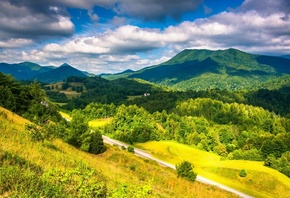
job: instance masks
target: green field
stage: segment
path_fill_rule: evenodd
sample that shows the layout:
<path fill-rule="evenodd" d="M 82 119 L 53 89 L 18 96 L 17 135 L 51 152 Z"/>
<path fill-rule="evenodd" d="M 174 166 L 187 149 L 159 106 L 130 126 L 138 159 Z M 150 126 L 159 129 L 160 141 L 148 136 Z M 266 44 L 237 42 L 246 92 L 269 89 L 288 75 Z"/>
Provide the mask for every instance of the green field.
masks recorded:
<path fill-rule="evenodd" d="M 77 97 L 81 95 L 82 94 L 75 91 L 60 91 L 60 93 L 64 93 L 68 99 L 71 99 Z"/>
<path fill-rule="evenodd" d="M 102 127 L 111 122 L 113 118 L 105 118 L 101 119 L 97 119 L 89 121 L 89 127 L 93 128 Z"/>
<path fill-rule="evenodd" d="M 173 164 L 177 164 L 185 160 L 190 161 L 195 167 L 195 171 L 200 175 L 243 192 L 256 197 L 284 197 L 282 198 L 290 197 L 290 179 L 286 176 L 273 169 L 263 166 L 263 162 L 239 160 L 222 160 L 220 156 L 193 148 L 189 146 L 171 141 L 153 141 L 151 142 L 136 144 L 136 146 L 150 152 L 154 156 Z M 247 177 L 240 177 L 239 173 L 241 169 L 245 169 L 247 172 Z"/>

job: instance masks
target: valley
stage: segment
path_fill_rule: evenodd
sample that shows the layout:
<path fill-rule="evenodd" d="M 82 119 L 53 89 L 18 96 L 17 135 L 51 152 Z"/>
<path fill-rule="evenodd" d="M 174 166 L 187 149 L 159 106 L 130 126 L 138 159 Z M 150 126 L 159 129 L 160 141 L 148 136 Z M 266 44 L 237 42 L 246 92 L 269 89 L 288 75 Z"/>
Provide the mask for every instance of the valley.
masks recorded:
<path fill-rule="evenodd" d="M 57 68 L 41 66 L 33 63 L 7 64 L 1 63 L 0 68 L 0 112 L 0 167 L 1 171 L 0 188 L 0 196 L 7 197 L 19 196 L 26 197 L 38 195 L 45 197 L 65 197 L 69 194 L 73 197 L 236 197 L 289 197 L 290 183 L 290 60 L 285 58 L 251 54 L 230 48 L 226 50 L 184 50 L 166 62 L 141 69 L 137 71 L 129 70 L 117 74 L 89 75 L 65 64 Z M 185 161 L 192 164 L 193 172 L 197 174 L 196 181 L 192 182 L 178 176 L 174 168 Z M 132 155 L 134 153 L 148 157 L 146 159 Z M 210 180 L 214 181 L 209 185 L 205 184 Z"/>

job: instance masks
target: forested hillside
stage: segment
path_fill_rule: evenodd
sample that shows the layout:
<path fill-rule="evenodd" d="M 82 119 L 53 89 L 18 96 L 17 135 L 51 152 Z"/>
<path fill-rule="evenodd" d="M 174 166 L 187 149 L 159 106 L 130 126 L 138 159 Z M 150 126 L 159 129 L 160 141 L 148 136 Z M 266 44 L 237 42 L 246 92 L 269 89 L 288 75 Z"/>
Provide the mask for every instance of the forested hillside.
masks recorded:
<path fill-rule="evenodd" d="M 205 90 L 209 88 L 213 89 L 215 88 L 231 90 L 243 90 L 254 89 L 262 83 L 276 79 L 290 73 L 290 60 L 285 58 L 269 56 L 249 54 L 235 49 L 213 51 L 209 50 L 185 50 L 181 52 L 168 61 L 159 65 L 148 67 L 135 72 L 114 75 L 105 77 L 110 79 L 118 77 L 140 78 L 145 80 L 165 86 L 169 86 L 181 90 Z"/>
<path fill-rule="evenodd" d="M 135 105 L 125 106 L 110 106 L 98 104 L 91 104 L 81 111 L 88 119 L 105 118 L 104 114 L 97 113 L 97 109 L 103 112 L 105 111 L 113 117 L 113 121 L 103 129 L 105 133 L 111 134 L 118 139 L 133 144 L 139 142 L 146 142 L 152 140 L 175 140 L 181 143 L 187 144 L 199 149 L 216 153 L 227 159 L 239 159 L 259 161 L 264 161 L 265 165 L 276 169 L 290 177 L 289 173 L 290 163 L 289 157 L 290 151 L 290 119 L 278 116 L 260 107 L 256 107 L 249 105 L 234 103 L 227 103 L 207 98 L 199 98 L 195 99 L 190 99 L 180 103 L 169 114 L 165 111 L 150 113 L 143 108 L 140 108 Z"/>

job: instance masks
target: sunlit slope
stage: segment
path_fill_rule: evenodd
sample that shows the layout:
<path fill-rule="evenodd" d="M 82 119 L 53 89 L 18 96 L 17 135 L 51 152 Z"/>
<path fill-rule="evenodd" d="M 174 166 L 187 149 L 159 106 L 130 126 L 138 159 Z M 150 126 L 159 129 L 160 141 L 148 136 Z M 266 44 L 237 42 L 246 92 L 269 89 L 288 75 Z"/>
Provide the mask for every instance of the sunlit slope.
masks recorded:
<path fill-rule="evenodd" d="M 195 149 L 189 146 L 170 141 L 160 141 L 158 142 L 154 141 L 140 144 L 137 144 L 137 146 L 151 152 L 151 154 L 173 164 L 177 164 L 184 160 L 190 161 L 194 164 L 196 172 L 200 175 L 239 190 L 248 194 L 253 195 L 256 197 L 290 197 L 290 179 L 284 175 L 273 169 L 263 166 L 263 162 L 248 161 L 242 160 L 222 160 L 218 155 Z M 247 172 L 247 176 L 243 178 L 239 176 L 240 169 L 245 169 Z"/>
<path fill-rule="evenodd" d="M 234 197 L 234 195 L 211 186 L 211 187 L 197 182 L 191 183 L 177 177 L 173 170 L 162 167 L 155 163 L 135 156 L 116 147 L 109 147 L 105 153 L 98 155 L 94 155 L 83 152 L 59 140 L 39 142 L 33 142 L 30 137 L 29 132 L 25 130 L 24 124 L 28 121 L 2 108 L 0 108 L 0 174 L 0 196 L 7 197 L 84 197 L 103 196 L 112 197 Z"/>
<path fill-rule="evenodd" d="M 290 75 L 290 60 L 280 57 L 257 55 L 251 54 L 235 49 L 218 50 L 214 51 L 210 50 L 197 49 L 191 50 L 187 49 L 182 51 L 167 61 L 161 64 L 149 67 L 127 74 L 127 77 L 132 78 L 139 78 L 151 82 L 165 86 L 169 86 L 175 89 L 186 90 L 190 89 L 195 90 L 204 90 L 212 88 L 213 90 L 215 88 L 231 90 L 240 90 L 255 89 L 254 85 L 259 86 L 259 84 L 264 83 L 269 80 L 274 80 L 286 74 Z"/>

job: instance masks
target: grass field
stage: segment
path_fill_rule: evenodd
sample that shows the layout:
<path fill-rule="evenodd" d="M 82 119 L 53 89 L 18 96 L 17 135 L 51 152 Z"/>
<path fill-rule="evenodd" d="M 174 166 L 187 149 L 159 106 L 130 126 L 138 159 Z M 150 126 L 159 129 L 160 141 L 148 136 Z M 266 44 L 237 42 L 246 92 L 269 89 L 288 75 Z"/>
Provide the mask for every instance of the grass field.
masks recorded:
<path fill-rule="evenodd" d="M 127 96 L 128 100 L 132 100 L 136 98 L 142 98 L 144 96 L 142 95 L 137 95 L 133 96 Z"/>
<path fill-rule="evenodd" d="M 95 155 L 83 152 L 57 139 L 52 141 L 36 142 L 32 141 L 28 131 L 24 130 L 24 124 L 30 121 L 28 121 L 0 107 L 0 173 L 0 197 L 92 197 L 92 193 L 100 193 L 105 192 L 107 197 L 192 197 L 237 197 L 234 195 L 224 191 L 216 187 L 207 185 L 197 182 L 192 183 L 177 177 L 175 172 L 170 169 L 162 167 L 155 162 L 138 157 L 128 152 L 112 146 L 107 146 L 107 150 L 104 154 Z"/>
<path fill-rule="evenodd" d="M 71 99 L 77 97 L 81 95 L 82 94 L 75 91 L 60 91 L 60 93 L 64 93 L 68 99 Z"/>
<path fill-rule="evenodd" d="M 138 147 L 150 151 L 152 155 L 175 165 L 185 160 L 192 162 L 198 175 L 208 178 L 256 197 L 284 197 L 282 198 L 290 197 L 290 179 L 284 175 L 273 169 L 263 166 L 263 162 L 248 161 L 240 160 L 222 160 L 218 155 L 199 150 L 186 145 L 185 145 L 171 141 L 160 141 L 158 142 L 154 141 L 135 145 Z M 245 169 L 247 172 L 247 176 L 243 178 L 239 176 L 240 169 Z"/>
<path fill-rule="evenodd" d="M 104 119 L 99 119 L 91 120 L 89 123 L 89 127 L 94 128 L 101 127 L 105 126 L 105 125 L 110 123 L 113 119 L 114 118 L 102 118 Z"/>

